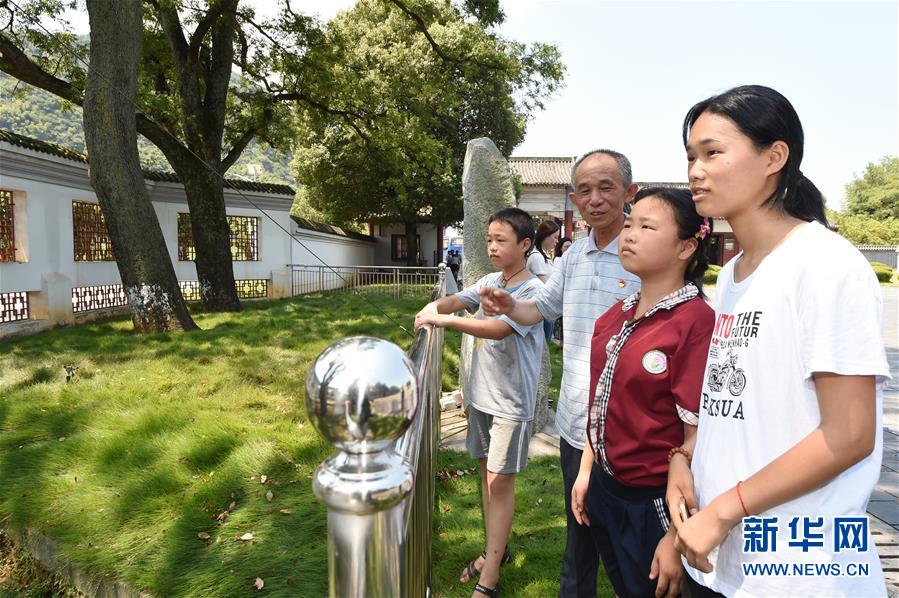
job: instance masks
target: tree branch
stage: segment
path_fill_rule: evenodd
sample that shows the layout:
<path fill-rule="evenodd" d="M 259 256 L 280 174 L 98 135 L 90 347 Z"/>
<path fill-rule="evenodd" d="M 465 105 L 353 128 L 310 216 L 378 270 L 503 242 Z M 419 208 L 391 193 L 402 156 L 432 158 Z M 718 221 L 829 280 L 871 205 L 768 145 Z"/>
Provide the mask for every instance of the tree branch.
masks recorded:
<path fill-rule="evenodd" d="M 388 0 L 413 20 L 418 28 L 427 40 L 436 54 L 445 61 L 457 64 L 461 61 L 446 54 L 429 33 L 427 25 L 421 16 L 416 13 L 406 6 L 402 0 Z"/>
<path fill-rule="evenodd" d="M 83 95 L 68 82 L 58 78 L 47 72 L 33 61 L 4 34 L 0 32 L 0 70 L 17 79 L 46 91 L 80 106 L 83 104 Z"/>
<path fill-rule="evenodd" d="M 188 43 L 185 38 L 180 19 L 173 4 L 154 2 L 157 13 L 164 32 L 169 40 L 175 64 L 176 79 L 180 98 L 184 113 L 184 132 L 189 144 L 201 137 L 198 131 L 198 123 L 194 119 L 202 115 L 202 106 L 200 97 L 198 63 L 197 57 L 191 56 Z"/>
<path fill-rule="evenodd" d="M 258 130 L 255 125 L 248 128 L 234 144 L 226 156 L 221 161 L 223 173 L 228 171 L 238 159 L 248 144 L 255 136 Z"/>
<path fill-rule="evenodd" d="M 460 67 L 467 62 L 492 70 L 503 70 L 504 68 L 502 64 L 484 62 L 474 58 L 472 56 L 454 57 L 445 52 L 429 33 L 427 25 L 422 17 L 407 6 L 403 0 L 387 0 L 392 4 L 398 8 L 415 22 L 416 27 L 424 36 L 436 54 L 444 61 Z"/>
<path fill-rule="evenodd" d="M 191 36 L 188 47 L 188 52 L 195 57 L 198 55 L 199 49 L 203 39 L 214 24 L 217 18 L 224 12 L 225 6 L 225 2 L 219 2 L 209 8 L 203 17 L 198 23 L 196 28 Z"/>
<path fill-rule="evenodd" d="M 339 116 L 363 138 L 367 144 L 370 143 L 370 137 L 359 128 L 354 119 L 365 119 L 364 115 L 351 111 L 332 108 L 328 106 L 320 101 L 316 100 L 301 92 L 283 92 L 272 96 L 272 100 L 291 100 L 304 102 L 317 109 L 327 113 Z"/>

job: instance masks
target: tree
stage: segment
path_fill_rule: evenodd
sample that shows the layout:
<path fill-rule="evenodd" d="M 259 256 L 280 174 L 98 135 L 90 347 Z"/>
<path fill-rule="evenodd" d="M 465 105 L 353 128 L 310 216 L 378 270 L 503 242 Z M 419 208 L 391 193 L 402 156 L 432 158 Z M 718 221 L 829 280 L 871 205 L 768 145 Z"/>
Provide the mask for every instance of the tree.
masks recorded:
<path fill-rule="evenodd" d="M 847 213 L 853 215 L 862 215 L 881 220 L 889 218 L 899 218 L 899 157 L 892 156 L 886 156 L 878 163 L 869 163 L 861 177 L 857 177 L 846 186 L 847 201 L 846 206 Z"/>
<path fill-rule="evenodd" d="M 503 39 L 488 29 L 504 18 L 496 2 L 469 2 L 459 5 L 437 0 L 360 0 L 353 9 L 337 16 L 326 28 L 326 42 L 310 49 L 309 60 L 326 66 L 324 75 L 307 90 L 314 95 L 327 95 L 340 112 L 316 110 L 301 105 L 296 123 L 295 170 L 310 206 L 327 214 L 333 221 L 384 221 L 404 223 L 409 264 L 414 266 L 417 253 L 416 223 L 426 219 L 438 225 L 456 222 L 462 218 L 461 177 L 467 140 L 488 135 L 506 155 L 523 140 L 527 118 L 560 86 L 564 71 L 556 47 L 539 44 L 530 47 Z"/>
<path fill-rule="evenodd" d="M 231 77 L 233 64 L 246 66 L 245 72 L 265 72 L 273 63 L 266 57 L 302 47 L 317 28 L 313 19 L 292 13 L 288 4 L 277 22 L 257 24 L 252 8 L 238 8 L 238 0 L 186 1 L 146 0 L 144 7 L 143 49 L 135 117 L 138 132 L 160 149 L 184 185 L 190 210 L 202 304 L 209 310 L 237 310 L 240 306 L 235 287 L 230 247 L 230 234 L 224 207 L 223 176 L 254 137 L 273 144 L 285 135 L 276 131 L 287 122 L 288 100 L 245 83 L 245 79 Z M 50 92 L 78 106 L 83 106 L 86 55 L 74 36 L 65 32 L 48 33 L 40 21 L 61 21 L 63 10 L 79 6 L 75 0 L 23 0 L 15 5 L 0 3 L 10 15 L 0 35 L 0 70 L 24 82 Z M 295 41 L 280 48 L 269 31 L 283 26 L 282 35 Z M 259 71 L 252 71 L 248 60 L 252 47 L 255 60 Z M 193 27 L 186 33 L 185 24 Z"/>
<path fill-rule="evenodd" d="M 839 233 L 853 243 L 858 245 L 863 244 L 886 245 L 899 245 L 899 218 L 892 218 L 878 219 L 863 215 L 832 211 L 828 210 L 827 216 L 829 220 L 837 225 Z"/>
<path fill-rule="evenodd" d="M 90 157 L 90 178 L 104 214 L 124 289 L 131 310 L 135 331 L 153 332 L 196 329 L 195 325 L 188 313 L 166 247 L 165 242 L 146 189 L 138 157 L 136 129 L 134 123 L 134 103 L 141 52 L 141 7 L 138 0 L 127 0 L 113 3 L 102 0 L 88 0 L 87 4 L 91 26 L 90 67 L 87 74 L 84 102 L 84 130 Z"/>

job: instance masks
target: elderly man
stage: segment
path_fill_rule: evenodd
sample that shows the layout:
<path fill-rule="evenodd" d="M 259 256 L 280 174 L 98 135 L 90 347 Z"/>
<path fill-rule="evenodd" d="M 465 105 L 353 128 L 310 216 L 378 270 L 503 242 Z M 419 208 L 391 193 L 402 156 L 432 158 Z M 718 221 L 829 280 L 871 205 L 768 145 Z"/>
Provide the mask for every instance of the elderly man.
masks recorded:
<path fill-rule="evenodd" d="M 616 302 L 636 292 L 639 287 L 639 279 L 624 270 L 618 256 L 618 237 L 624 225 L 624 205 L 631 201 L 637 189 L 632 180 L 631 164 L 623 154 L 607 149 L 599 149 L 587 153 L 576 161 L 572 174 L 573 191 L 568 196 L 591 229 L 590 235 L 574 243 L 556 264 L 556 269 L 544 287 L 534 299 L 517 302 L 504 290 L 496 288 L 482 289 L 482 306 L 488 315 L 506 314 L 519 324 L 530 325 L 542 320 L 553 321 L 562 316 L 564 337 L 563 372 L 555 422 L 560 434 L 560 457 L 565 490 L 568 535 L 560 582 L 560 597 L 595 596 L 599 558 L 589 529 L 577 523 L 571 509 L 571 489 L 576 479 L 585 442 L 589 399 L 590 345 L 595 320 Z"/>

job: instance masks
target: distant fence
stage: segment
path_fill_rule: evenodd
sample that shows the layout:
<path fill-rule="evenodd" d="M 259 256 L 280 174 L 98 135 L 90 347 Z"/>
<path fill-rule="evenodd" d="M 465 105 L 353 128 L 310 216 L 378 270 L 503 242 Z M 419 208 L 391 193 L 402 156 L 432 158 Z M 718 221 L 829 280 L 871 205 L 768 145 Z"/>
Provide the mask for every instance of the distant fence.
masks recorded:
<path fill-rule="evenodd" d="M 423 288 L 433 288 L 439 278 L 439 267 L 358 266 L 341 266 L 301 265 L 291 264 L 292 276 L 292 295 L 298 295 L 328 291 L 349 291 L 353 289 L 363 289 L 370 292 L 395 295 L 410 293 L 417 293 Z"/>
<path fill-rule="evenodd" d="M 856 245 L 856 247 L 865 257 L 870 262 L 877 262 L 885 264 L 894 269 L 899 268 L 899 245 Z"/>

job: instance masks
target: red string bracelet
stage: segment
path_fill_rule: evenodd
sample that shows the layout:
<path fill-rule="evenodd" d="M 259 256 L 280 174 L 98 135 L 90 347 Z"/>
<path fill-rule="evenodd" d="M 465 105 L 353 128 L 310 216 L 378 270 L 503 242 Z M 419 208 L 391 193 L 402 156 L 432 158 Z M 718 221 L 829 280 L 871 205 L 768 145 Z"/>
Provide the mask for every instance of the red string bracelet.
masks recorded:
<path fill-rule="evenodd" d="M 744 482 L 740 481 L 736 484 L 736 490 L 738 497 L 740 503 L 743 511 L 746 517 L 750 517 L 748 510 L 747 510 L 740 491 L 740 485 Z"/>

